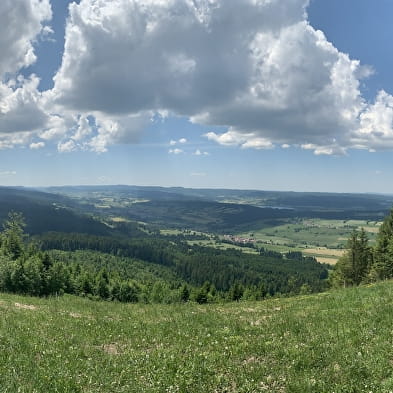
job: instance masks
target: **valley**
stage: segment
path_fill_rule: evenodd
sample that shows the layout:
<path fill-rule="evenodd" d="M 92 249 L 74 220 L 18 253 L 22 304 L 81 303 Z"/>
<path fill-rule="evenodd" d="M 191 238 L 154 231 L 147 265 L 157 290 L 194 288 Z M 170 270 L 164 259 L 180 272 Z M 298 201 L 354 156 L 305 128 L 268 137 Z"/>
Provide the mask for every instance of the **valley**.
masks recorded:
<path fill-rule="evenodd" d="M 258 248 L 284 253 L 290 251 L 300 251 L 307 255 L 314 257 L 321 263 L 334 264 L 343 253 L 348 237 L 352 231 L 364 228 L 368 235 L 371 244 L 375 244 L 375 239 L 382 219 L 387 213 L 393 203 L 393 197 L 388 195 L 366 194 L 340 194 L 277 192 L 270 191 L 195 189 L 127 186 L 98 187 L 94 186 L 72 187 L 50 188 L 45 190 L 69 197 L 85 211 L 102 216 L 114 222 L 140 221 L 157 228 L 161 234 L 175 234 L 182 235 L 187 231 L 199 231 L 203 236 L 198 240 L 186 240 L 193 245 L 197 244 L 218 249 L 236 249 L 248 253 L 256 253 Z M 252 243 L 239 245 L 232 241 L 227 241 L 226 236 L 254 239 Z"/>

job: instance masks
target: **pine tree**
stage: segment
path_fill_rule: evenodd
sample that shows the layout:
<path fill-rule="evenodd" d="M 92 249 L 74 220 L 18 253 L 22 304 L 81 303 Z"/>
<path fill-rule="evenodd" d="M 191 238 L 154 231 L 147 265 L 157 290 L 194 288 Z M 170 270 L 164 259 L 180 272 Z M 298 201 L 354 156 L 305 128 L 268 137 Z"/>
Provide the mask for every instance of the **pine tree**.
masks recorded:
<path fill-rule="evenodd" d="M 188 302 L 190 297 L 190 292 L 187 285 L 185 283 L 180 289 L 180 300 L 183 302 Z"/>
<path fill-rule="evenodd" d="M 229 299 L 233 301 L 239 301 L 242 297 L 244 292 L 244 288 L 242 284 L 237 282 L 230 287 L 228 295 Z"/>
<path fill-rule="evenodd" d="M 18 259 L 23 254 L 25 249 L 24 240 L 26 236 L 24 233 L 24 229 L 25 225 L 24 219 L 21 213 L 12 212 L 8 214 L 8 219 L 4 222 L 3 226 L 4 230 L 0 235 L 0 240 L 1 250 L 3 254 L 14 260 Z"/>
<path fill-rule="evenodd" d="M 387 279 L 393 277 L 393 208 L 385 219 L 379 230 L 375 252 L 375 260 L 371 270 L 370 274 L 374 280 Z"/>
<path fill-rule="evenodd" d="M 347 250 L 343 256 L 338 261 L 335 267 L 335 270 L 332 279 L 334 285 L 340 285 L 345 286 L 358 285 L 365 280 L 372 264 L 372 251 L 368 244 L 368 238 L 366 233 L 363 228 L 359 231 L 353 231 L 347 243 Z"/>

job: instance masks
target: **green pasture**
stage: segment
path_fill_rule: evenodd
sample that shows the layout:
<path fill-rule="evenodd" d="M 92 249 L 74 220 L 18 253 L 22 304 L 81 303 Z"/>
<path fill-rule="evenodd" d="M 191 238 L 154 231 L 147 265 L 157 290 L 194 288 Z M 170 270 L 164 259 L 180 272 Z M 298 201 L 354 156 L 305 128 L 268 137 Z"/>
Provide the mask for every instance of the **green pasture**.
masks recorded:
<path fill-rule="evenodd" d="M 56 392 L 60 393 L 177 392 L 230 392 L 247 393 L 256 392 L 385 393 L 393 390 L 393 374 L 391 349 L 393 342 L 392 324 L 393 286 L 390 281 L 372 286 L 349 289 L 294 298 L 207 305 L 186 304 L 182 305 L 132 305 L 90 301 L 69 296 L 46 299 L 22 297 L 0 294 L 0 391 L 6 393 Z"/>

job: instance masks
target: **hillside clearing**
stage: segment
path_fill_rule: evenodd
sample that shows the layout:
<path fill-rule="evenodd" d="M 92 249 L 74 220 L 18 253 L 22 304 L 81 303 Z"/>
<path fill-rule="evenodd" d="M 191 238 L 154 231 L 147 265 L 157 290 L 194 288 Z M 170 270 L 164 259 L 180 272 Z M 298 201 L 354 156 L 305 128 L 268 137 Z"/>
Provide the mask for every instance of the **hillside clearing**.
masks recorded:
<path fill-rule="evenodd" d="M 200 306 L 195 304 L 175 305 L 131 305 L 103 302 L 94 302 L 70 296 L 46 299 L 29 298 L 0 294 L 2 317 L 0 321 L 0 391 L 5 392 L 191 392 L 342 392 L 387 392 L 393 388 L 393 376 L 391 350 L 393 343 L 392 323 L 393 287 L 391 281 L 375 285 L 294 298 Z M 15 304 L 34 306 L 34 313 L 31 308 L 19 307 Z"/>

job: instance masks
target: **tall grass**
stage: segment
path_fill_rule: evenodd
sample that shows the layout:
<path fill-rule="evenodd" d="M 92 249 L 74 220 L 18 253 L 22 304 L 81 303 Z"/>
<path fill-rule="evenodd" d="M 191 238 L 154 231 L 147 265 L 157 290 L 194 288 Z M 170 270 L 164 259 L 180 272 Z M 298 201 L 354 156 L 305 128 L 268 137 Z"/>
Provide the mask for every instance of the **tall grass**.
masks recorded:
<path fill-rule="evenodd" d="M 385 392 L 393 391 L 393 283 L 386 282 L 377 285 L 288 299 L 277 299 L 260 302 L 246 302 L 200 306 L 195 304 L 175 305 L 129 305 L 90 301 L 69 296 L 47 299 L 31 298 L 0 294 L 0 392 L 8 393 L 47 392 L 139 392 L 209 392 L 213 393 L 236 392 L 316 392 L 320 393 Z"/>

